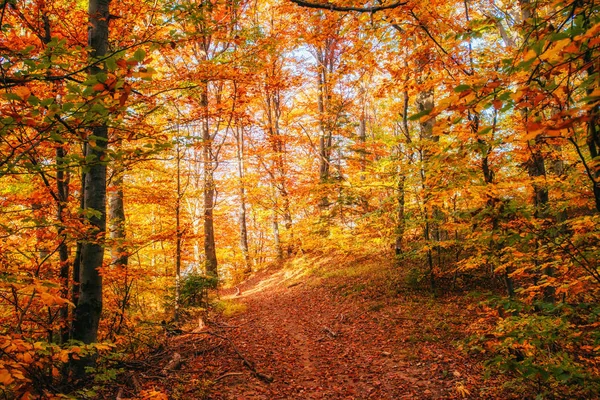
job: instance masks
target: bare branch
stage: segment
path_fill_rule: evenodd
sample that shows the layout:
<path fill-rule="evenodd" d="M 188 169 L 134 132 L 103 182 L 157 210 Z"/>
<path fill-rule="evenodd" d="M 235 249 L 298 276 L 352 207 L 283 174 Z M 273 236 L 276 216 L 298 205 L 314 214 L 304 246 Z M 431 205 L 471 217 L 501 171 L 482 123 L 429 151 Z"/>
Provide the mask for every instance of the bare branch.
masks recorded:
<path fill-rule="evenodd" d="M 328 10 L 332 11 L 345 12 L 350 12 L 350 11 L 362 13 L 373 13 L 384 10 L 397 8 L 405 5 L 409 2 L 405 1 L 401 1 L 385 5 L 381 5 L 369 7 L 340 6 L 330 3 L 315 3 L 303 0 L 290 0 L 294 3 L 300 6 L 308 8 L 312 8 Z"/>

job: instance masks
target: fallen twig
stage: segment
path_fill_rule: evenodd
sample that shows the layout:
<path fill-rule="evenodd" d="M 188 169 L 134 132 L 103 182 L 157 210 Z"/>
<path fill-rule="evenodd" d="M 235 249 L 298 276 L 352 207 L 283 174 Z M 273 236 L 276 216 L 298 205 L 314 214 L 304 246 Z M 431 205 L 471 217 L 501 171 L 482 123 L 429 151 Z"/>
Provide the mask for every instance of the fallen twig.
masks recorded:
<path fill-rule="evenodd" d="M 257 371 L 253 363 L 244 357 L 234 344 L 231 339 L 225 336 L 211 332 L 206 333 L 224 340 L 228 342 L 231 346 L 234 351 L 242 361 L 242 364 L 248 368 L 257 378 L 267 383 L 272 383 L 274 379 L 270 376 Z"/>
<path fill-rule="evenodd" d="M 136 394 L 140 393 L 142 390 L 142 386 L 139 381 L 136 375 L 132 373 L 131 374 L 131 381 L 134 388 Z"/>
<path fill-rule="evenodd" d="M 327 326 L 323 326 L 323 331 L 324 331 L 330 336 L 333 338 L 335 338 L 339 335 Z"/>
<path fill-rule="evenodd" d="M 217 382 L 225 378 L 232 376 L 239 376 L 244 374 L 241 372 L 230 372 L 222 375 L 215 379 L 213 382 Z"/>
<path fill-rule="evenodd" d="M 274 380 L 274 378 L 270 376 L 257 371 L 255 367 L 252 362 L 247 359 L 243 355 L 238 349 L 230 338 L 214 332 L 208 331 L 197 332 L 189 331 L 183 331 L 182 334 L 195 335 L 208 335 L 216 337 L 225 341 L 229 343 L 236 354 L 242 360 L 242 364 L 250 370 L 254 376 L 266 383 L 272 383 Z M 175 353 L 170 363 L 163 369 L 163 373 L 170 370 L 176 369 L 173 367 L 169 368 L 175 356 L 179 356 L 179 363 L 177 364 L 177 368 L 181 365 L 181 356 L 177 353 Z"/>

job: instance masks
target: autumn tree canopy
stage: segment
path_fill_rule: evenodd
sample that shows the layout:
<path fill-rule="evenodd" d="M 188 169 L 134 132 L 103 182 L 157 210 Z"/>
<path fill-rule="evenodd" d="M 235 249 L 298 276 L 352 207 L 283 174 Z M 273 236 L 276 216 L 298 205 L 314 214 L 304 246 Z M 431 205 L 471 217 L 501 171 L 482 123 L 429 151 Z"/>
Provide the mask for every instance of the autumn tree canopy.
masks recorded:
<path fill-rule="evenodd" d="M 306 255 L 336 254 L 351 259 L 375 252 L 394 265 L 397 280 L 441 296 L 486 291 L 487 324 L 473 326 L 475 340 L 491 371 L 502 371 L 528 395 L 591 398 L 598 394 L 600 195 L 600 49 L 600 8 L 594 1 L 498 0 L 369 2 L 300 0 L 177 0 L 139 1 L 5 0 L 0 9 L 0 381 L 6 398 L 48 397 L 71 392 L 104 354 L 133 355 L 164 321 L 185 319 L 184 309 L 203 303 L 217 288 L 238 283 L 266 266 L 293 264 Z"/>

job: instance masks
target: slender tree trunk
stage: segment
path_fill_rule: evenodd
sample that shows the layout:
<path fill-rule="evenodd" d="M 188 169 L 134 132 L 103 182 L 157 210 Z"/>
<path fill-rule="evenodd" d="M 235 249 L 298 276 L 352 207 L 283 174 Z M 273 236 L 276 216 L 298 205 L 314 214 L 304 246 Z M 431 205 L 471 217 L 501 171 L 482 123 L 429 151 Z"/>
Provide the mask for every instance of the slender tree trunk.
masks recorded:
<path fill-rule="evenodd" d="M 366 95 L 363 95 L 363 102 L 361 111 L 361 115 L 359 123 L 359 141 L 361 145 L 360 160 L 360 180 L 364 181 L 366 177 L 365 176 L 367 163 L 366 156 L 366 149 L 365 149 L 367 134 L 367 127 L 366 104 Z"/>
<path fill-rule="evenodd" d="M 237 129 L 236 139 L 237 149 L 237 162 L 239 182 L 239 218 L 240 240 L 240 247 L 244 260 L 244 272 L 249 274 L 252 270 L 252 264 L 249 252 L 247 227 L 246 206 L 245 178 L 244 155 L 244 137 L 243 126 L 238 126 Z"/>
<path fill-rule="evenodd" d="M 320 121 L 321 133 L 319 140 L 319 153 L 320 157 L 319 170 L 319 174 L 321 183 L 325 183 L 328 181 L 330 169 L 331 133 L 326 120 L 327 104 L 326 98 L 327 86 L 327 73 L 325 67 L 321 65 L 320 69 L 322 70 L 318 75 L 318 109 Z"/>
<path fill-rule="evenodd" d="M 427 148 L 431 143 L 439 141 L 439 137 L 433 135 L 433 129 L 435 122 L 435 118 L 431 118 L 420 123 L 420 132 L 421 138 L 424 143 L 425 148 L 421 150 L 421 175 L 424 194 L 424 206 L 423 208 L 425 221 L 424 234 L 424 239 L 428 247 L 427 254 L 427 263 L 431 289 L 435 290 L 435 275 L 432 252 L 430 244 L 432 237 L 431 233 L 433 220 L 435 215 L 435 210 L 430 211 L 431 186 L 428 182 L 428 173 L 431 156 L 431 150 Z M 421 92 L 417 95 L 416 102 L 418 112 L 422 112 L 428 110 L 432 110 L 434 106 L 434 95 L 432 90 L 426 90 Z"/>
<path fill-rule="evenodd" d="M 317 98 L 319 118 L 319 124 L 321 132 L 319 140 L 319 178 L 321 184 L 327 184 L 330 178 L 330 168 L 331 156 L 332 138 L 331 125 L 329 119 L 329 91 L 330 91 L 328 79 L 329 75 L 328 64 L 330 49 L 326 43 L 322 48 L 317 49 L 318 55 L 318 91 Z M 330 206 L 327 194 L 323 194 L 319 206 L 324 213 Z"/>
<path fill-rule="evenodd" d="M 56 175 L 58 203 L 57 204 L 57 219 L 59 224 L 58 235 L 60 241 L 58 249 L 60 268 L 59 276 L 61 281 L 61 297 L 67 299 L 69 295 L 69 275 L 70 271 L 69 250 L 64 224 L 65 216 L 65 208 L 67 205 L 69 194 L 69 175 L 64 164 L 64 160 L 66 153 L 63 146 L 59 145 L 56 150 L 56 157 L 57 171 Z M 60 335 L 60 340 L 62 344 L 68 341 L 70 329 L 69 324 L 69 305 L 64 305 L 60 311 L 60 315 L 62 323 Z"/>
<path fill-rule="evenodd" d="M 533 179 L 533 184 L 532 184 L 534 191 L 533 201 L 535 209 L 535 214 L 536 218 L 542 218 L 546 215 L 549 199 L 548 190 L 545 184 L 540 181 L 545 181 L 546 174 L 545 161 L 540 149 L 541 143 L 538 139 L 535 144 L 536 145 L 530 146 L 531 153 L 530 154 L 530 158 L 527 163 L 527 169 L 529 176 Z"/>
<path fill-rule="evenodd" d="M 397 192 L 398 190 L 397 199 L 397 222 L 396 229 L 395 250 L 395 254 L 398 258 L 403 254 L 403 246 L 406 222 L 405 221 L 405 184 L 406 178 L 402 171 L 398 175 Z"/>
<path fill-rule="evenodd" d="M 95 139 L 87 142 L 86 160 L 90 160 L 85 178 L 84 211 L 89 211 L 85 216 L 85 220 L 90 224 L 86 239 L 81 248 L 81 259 L 79 297 L 73 320 L 73 338 L 84 343 L 92 343 L 97 341 L 98 328 L 102 310 L 102 277 L 99 270 L 102 266 L 104 253 L 104 237 L 106 230 L 106 153 L 108 141 L 108 128 L 104 121 L 100 121 L 98 126 L 92 128 L 90 137 Z M 88 31 L 88 43 L 92 50 L 91 55 L 92 60 L 106 56 L 108 44 L 108 25 L 110 17 L 109 6 L 110 0 L 89 0 L 89 8 L 88 12 L 90 24 Z M 82 377 L 85 373 L 84 367 L 92 364 L 94 359 L 86 358 L 76 364 L 76 374 Z M 102 70 L 98 67 L 93 67 L 90 72 L 95 75 Z"/>
<path fill-rule="evenodd" d="M 272 221 L 274 244 L 276 250 L 276 254 L 278 262 L 281 262 L 283 259 L 283 252 L 281 244 L 279 228 L 278 216 L 276 210 L 273 210 Z"/>
<path fill-rule="evenodd" d="M 180 317 L 181 287 L 181 252 L 182 236 L 180 216 L 182 195 L 181 182 L 181 157 L 182 157 L 180 144 L 178 136 L 176 147 L 176 203 L 175 207 L 176 227 L 175 272 L 175 288 L 174 311 L 174 321 L 178 322 Z"/>
<path fill-rule="evenodd" d="M 106 150 L 108 128 L 103 126 L 93 128 L 93 134 L 96 138 L 95 146 L 89 145 L 86 157 L 92 161 L 86 176 L 85 186 L 84 209 L 95 212 L 85 219 L 90 225 L 86 241 L 82 244 L 81 253 L 80 286 L 78 303 L 75 312 L 75 317 L 73 325 L 73 338 L 86 343 L 94 343 L 97 339 L 97 333 L 102 307 L 102 278 L 98 270 L 103 264 L 104 247 L 103 243 L 106 230 L 106 165 L 99 161 L 104 157 Z"/>
<path fill-rule="evenodd" d="M 128 262 L 128 252 L 126 244 L 125 212 L 124 201 L 124 180 L 125 168 L 121 162 L 115 162 L 113 169 L 112 188 L 112 192 L 109 197 L 109 227 L 112 246 L 111 252 L 112 264 L 115 267 L 121 269 L 127 268 Z M 120 139 L 115 146 L 120 149 Z M 124 285 L 127 286 L 127 281 Z"/>
<path fill-rule="evenodd" d="M 360 181 L 363 182 L 366 180 L 367 163 L 366 151 L 367 131 L 367 116 L 366 107 L 367 109 L 366 89 L 363 88 L 361 113 L 359 123 L 359 133 L 358 137 L 360 145 Z M 359 200 L 364 213 L 369 213 L 369 195 L 361 194 Z M 344 202 L 340 202 L 340 208 L 343 203 Z M 343 158 L 340 155 L 340 160 Z"/>
<path fill-rule="evenodd" d="M 406 161 L 402 159 L 402 152 L 399 144 L 396 149 L 397 165 L 397 219 L 395 245 L 395 254 L 399 263 L 399 258 L 404 251 L 403 246 L 406 223 L 405 208 L 405 189 L 406 178 L 405 167 L 403 164 L 404 161 L 408 162 L 412 161 L 412 156 L 408 156 Z M 411 144 L 411 134 L 409 129 L 408 118 L 409 96 L 407 91 L 405 90 L 403 94 L 403 103 L 402 126 L 397 129 L 403 131 L 407 144 Z"/>
<path fill-rule="evenodd" d="M 83 245 L 83 239 L 79 239 L 77 242 L 75 254 L 73 261 L 73 268 L 71 277 L 72 279 L 72 302 L 76 311 L 79 300 L 80 284 L 81 260 L 81 253 Z M 81 182 L 79 204 L 80 209 L 85 209 L 85 189 L 86 173 L 82 170 L 81 177 Z M 87 145 L 84 141 L 83 148 L 83 154 L 87 154 Z M 84 220 L 83 216 L 81 216 L 79 221 L 83 222 Z M 73 337 L 72 326 L 71 328 L 70 337 Z"/>
<path fill-rule="evenodd" d="M 590 117 L 588 124 L 588 130 L 587 145 L 591 160 L 597 160 L 600 152 L 600 127 L 598 121 L 598 115 L 599 107 L 595 106 L 589 111 Z M 597 212 L 600 212 L 600 169 L 595 168 L 593 172 L 589 175 L 592 186 L 596 209 Z M 588 75 L 594 74 L 594 68 L 590 67 L 588 70 Z M 591 93 L 592 89 L 589 90 Z"/>
<path fill-rule="evenodd" d="M 281 113 L 280 94 L 278 89 L 272 89 L 267 87 L 265 99 L 266 101 L 266 111 L 268 127 L 269 140 L 275 156 L 273 163 L 272 179 L 281 199 L 284 225 L 288 235 L 287 240 L 287 256 L 291 255 L 293 248 L 293 238 L 292 221 L 289 196 L 287 188 L 287 181 L 285 159 L 285 146 L 281 137 L 280 125 L 279 124 Z M 269 80 L 268 74 L 266 79 Z"/>
<path fill-rule="evenodd" d="M 214 223 L 213 218 L 215 194 L 213 153 L 212 144 L 212 138 L 210 134 L 208 108 L 208 83 L 204 81 L 204 85 L 201 97 L 201 106 L 203 110 L 202 138 L 203 144 L 204 184 L 203 192 L 204 202 L 204 239 L 205 261 L 205 270 L 208 275 L 218 276 L 216 249 L 214 233 Z"/>
<path fill-rule="evenodd" d="M 599 117 L 600 107 L 596 104 L 588 110 L 589 119 L 587 126 L 587 140 L 586 140 L 590 158 L 594 162 L 597 160 L 600 152 L 600 128 Z M 600 212 L 600 168 L 593 168 L 593 171 L 589 171 L 588 176 L 591 182 L 595 203 L 596 211 Z M 586 70 L 588 77 L 594 76 L 597 72 L 595 63 L 593 61 L 592 52 L 589 48 L 584 54 L 584 61 L 589 65 Z M 589 15 L 584 15 L 586 28 L 590 26 Z M 587 89 L 587 94 L 591 95 L 597 87 L 597 85 Z"/>
<path fill-rule="evenodd" d="M 538 218 L 543 218 L 547 209 L 548 199 L 548 191 L 546 185 L 540 183 L 542 177 L 546 176 L 545 160 L 541 150 L 543 143 L 542 137 L 538 136 L 533 144 L 529 144 L 530 156 L 526 163 L 527 167 L 527 171 L 533 182 L 534 196 L 533 200 L 535 209 L 535 216 Z M 530 0 L 519 0 L 519 4 L 523 20 L 526 25 L 532 23 L 527 21 L 533 17 L 534 7 Z M 522 113 L 525 120 L 528 118 L 528 111 L 524 110 Z"/>
<path fill-rule="evenodd" d="M 59 277 L 61 284 L 61 296 L 64 300 L 69 298 L 69 275 L 70 271 L 69 248 L 65 226 L 65 213 L 68 209 L 69 191 L 69 184 L 70 176 L 68 167 L 65 162 L 66 152 L 64 144 L 60 142 L 56 142 L 56 149 L 55 157 L 56 165 L 56 191 L 53 196 L 56 202 L 57 235 L 59 242 L 57 249 L 59 260 Z M 70 332 L 69 315 L 69 305 L 65 304 L 60 308 L 59 313 L 61 324 L 59 337 L 60 343 L 64 343 L 68 341 Z M 44 12 L 42 16 L 44 36 L 41 39 L 46 46 L 51 42 L 52 38 L 51 23 L 48 13 Z M 49 317 L 49 326 L 53 323 L 54 317 L 48 307 Z M 47 58 L 48 66 L 52 64 L 50 53 L 47 53 Z M 48 333 L 50 343 L 53 337 L 53 332 L 51 329 Z M 48 77 L 52 74 L 51 68 L 47 68 L 46 73 Z M 40 254 L 41 259 L 45 258 L 47 254 Z M 49 183 L 45 183 L 50 191 Z M 42 247 L 40 253 L 45 252 Z M 45 178 L 43 182 L 47 182 Z"/>
<path fill-rule="evenodd" d="M 120 332 L 125 316 L 125 310 L 127 309 L 129 296 L 128 254 L 126 243 L 125 213 L 124 198 L 124 183 L 125 167 L 122 161 L 118 160 L 113 163 L 112 190 L 109 196 L 108 206 L 108 220 L 111 243 L 111 265 L 119 271 L 119 279 L 122 275 L 123 283 L 115 282 L 116 292 L 118 300 L 118 309 L 111 324 L 111 334 L 116 334 Z M 121 139 L 116 139 L 115 148 L 118 152 L 121 148 Z"/>

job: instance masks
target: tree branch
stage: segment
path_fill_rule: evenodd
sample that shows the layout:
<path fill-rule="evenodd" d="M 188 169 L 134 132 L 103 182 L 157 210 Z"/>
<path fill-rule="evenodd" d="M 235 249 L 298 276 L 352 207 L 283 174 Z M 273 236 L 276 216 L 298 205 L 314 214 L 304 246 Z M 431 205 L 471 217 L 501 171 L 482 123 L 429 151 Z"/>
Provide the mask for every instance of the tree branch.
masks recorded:
<path fill-rule="evenodd" d="M 369 7 L 340 6 L 330 3 L 315 3 L 303 0 L 290 0 L 294 3 L 302 7 L 311 8 L 321 9 L 333 11 L 344 12 L 348 12 L 352 11 L 362 13 L 372 13 L 384 10 L 396 8 L 400 7 L 407 4 L 407 1 L 401 1 L 385 5 L 381 5 Z"/>

